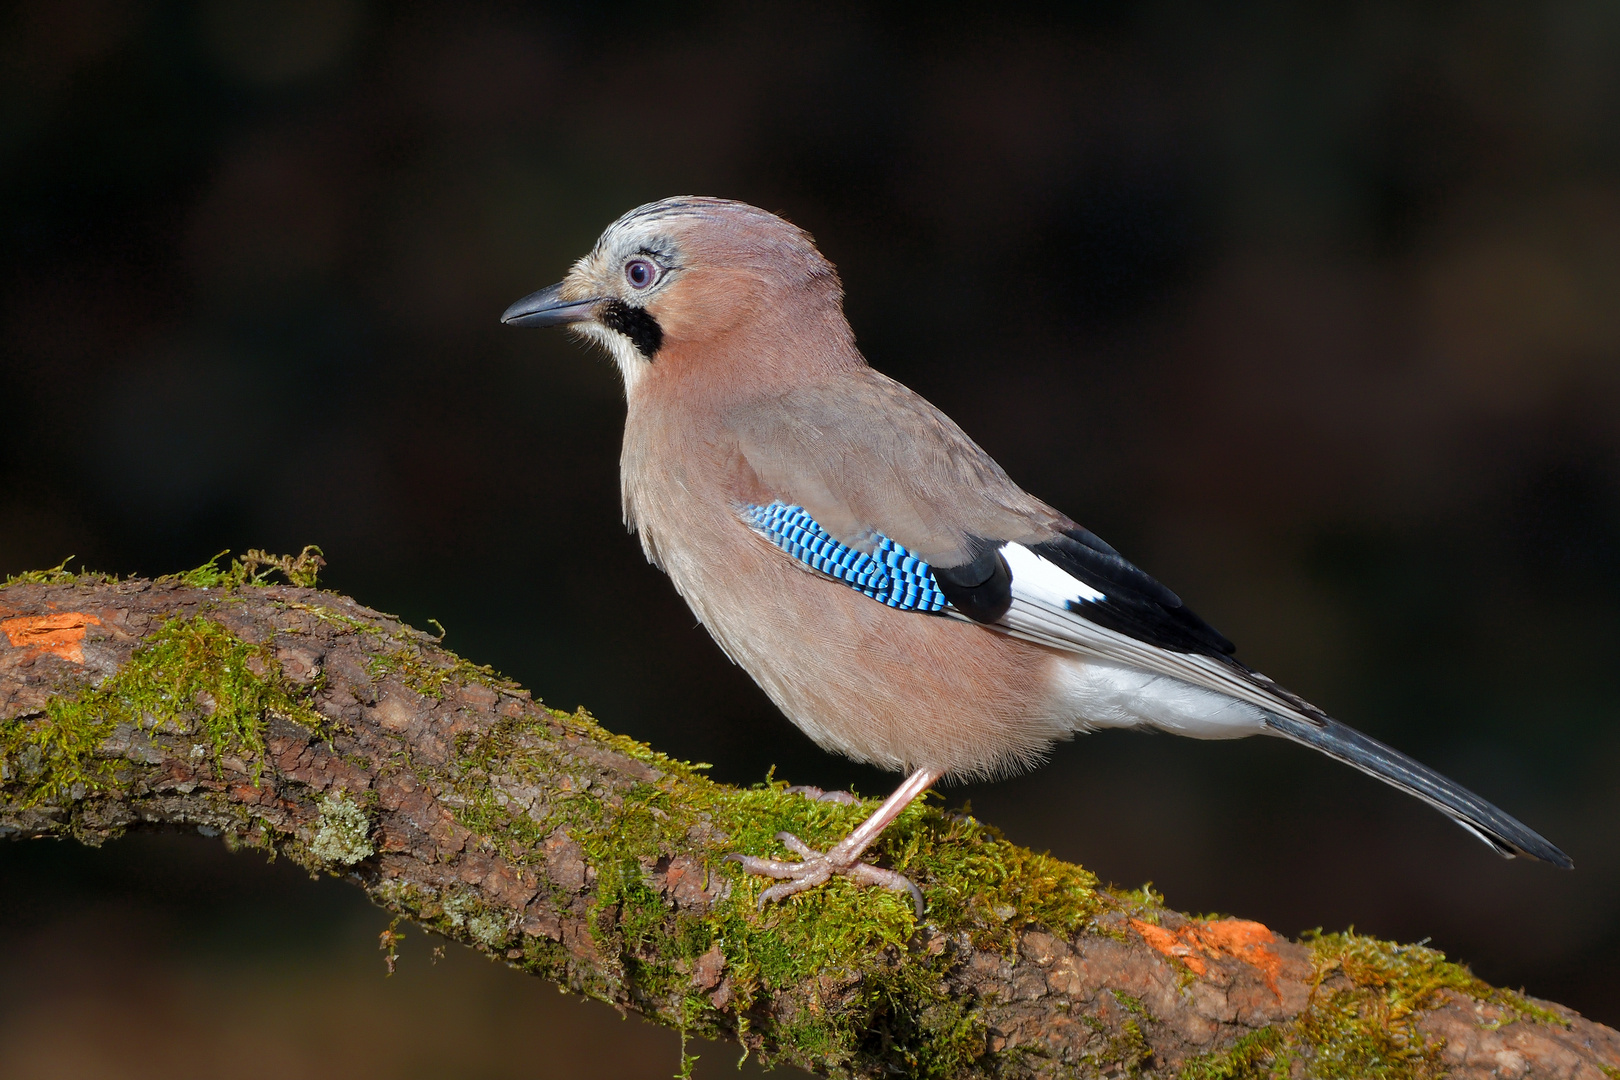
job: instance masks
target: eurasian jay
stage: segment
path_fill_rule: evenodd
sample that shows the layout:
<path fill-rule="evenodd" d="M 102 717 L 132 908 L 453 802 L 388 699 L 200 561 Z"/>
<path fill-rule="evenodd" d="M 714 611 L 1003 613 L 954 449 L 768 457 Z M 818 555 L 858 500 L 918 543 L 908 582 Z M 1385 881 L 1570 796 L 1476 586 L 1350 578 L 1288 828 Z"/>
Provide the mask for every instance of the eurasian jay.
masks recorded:
<path fill-rule="evenodd" d="M 762 892 L 761 903 L 795 894 L 837 875 L 911 892 L 921 913 L 921 894 L 902 875 L 861 862 L 861 854 L 910 802 L 941 778 L 993 778 L 1031 768 L 1058 739 L 1103 728 L 1149 728 L 1203 739 L 1273 734 L 1310 746 L 1428 802 L 1505 857 L 1523 855 L 1569 868 L 1568 856 L 1521 822 L 1431 769 L 1352 729 L 1237 660 L 1231 643 L 1099 537 L 1022 489 L 949 418 L 917 394 L 867 365 L 843 314 L 841 281 L 806 232 L 777 216 L 740 202 L 679 196 L 639 207 L 613 223 L 561 283 L 514 302 L 501 319 L 513 326 L 565 326 L 606 348 L 622 375 L 628 407 L 620 467 L 625 521 L 730 659 L 744 668 L 793 722 L 827 750 L 908 775 L 896 792 L 839 845 L 820 853 L 785 833 L 780 838 L 800 861 L 734 856 L 747 870 L 782 880 Z"/>

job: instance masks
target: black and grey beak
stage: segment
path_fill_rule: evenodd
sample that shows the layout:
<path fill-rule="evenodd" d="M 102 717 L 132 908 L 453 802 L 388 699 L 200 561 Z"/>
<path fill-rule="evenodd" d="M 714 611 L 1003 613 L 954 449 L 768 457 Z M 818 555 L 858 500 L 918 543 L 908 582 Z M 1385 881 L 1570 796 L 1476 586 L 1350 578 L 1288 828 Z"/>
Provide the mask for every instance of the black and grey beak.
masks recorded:
<path fill-rule="evenodd" d="M 501 316 L 501 322 L 506 325 L 524 327 L 560 326 L 585 321 L 594 317 L 601 301 L 597 298 L 575 301 L 567 301 L 560 298 L 559 293 L 563 286 L 559 283 L 528 295 L 509 306 Z"/>

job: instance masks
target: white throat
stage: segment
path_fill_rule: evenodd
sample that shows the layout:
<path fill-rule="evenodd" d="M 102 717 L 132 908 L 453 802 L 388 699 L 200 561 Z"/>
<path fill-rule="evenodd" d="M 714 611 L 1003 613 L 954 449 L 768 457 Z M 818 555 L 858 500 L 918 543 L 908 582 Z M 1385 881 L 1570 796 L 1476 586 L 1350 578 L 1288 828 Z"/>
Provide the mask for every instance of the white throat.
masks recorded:
<path fill-rule="evenodd" d="M 624 383 L 627 395 L 632 391 L 646 373 L 651 363 L 635 346 L 627 335 L 607 328 L 595 322 L 582 322 L 573 325 L 571 329 L 605 348 L 617 365 Z"/>

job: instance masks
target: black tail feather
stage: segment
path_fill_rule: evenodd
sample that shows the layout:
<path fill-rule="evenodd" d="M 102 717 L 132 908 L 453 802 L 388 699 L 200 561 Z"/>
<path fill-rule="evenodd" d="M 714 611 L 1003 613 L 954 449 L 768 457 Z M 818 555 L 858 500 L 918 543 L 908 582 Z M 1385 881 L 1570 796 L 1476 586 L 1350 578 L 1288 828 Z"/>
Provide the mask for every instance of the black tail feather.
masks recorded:
<path fill-rule="evenodd" d="M 1525 856 L 1569 870 L 1574 865 L 1565 853 L 1513 817 L 1430 768 L 1349 727 L 1332 720 L 1317 724 L 1268 713 L 1265 722 L 1273 732 L 1318 750 L 1414 796 L 1435 807 L 1505 857 Z"/>

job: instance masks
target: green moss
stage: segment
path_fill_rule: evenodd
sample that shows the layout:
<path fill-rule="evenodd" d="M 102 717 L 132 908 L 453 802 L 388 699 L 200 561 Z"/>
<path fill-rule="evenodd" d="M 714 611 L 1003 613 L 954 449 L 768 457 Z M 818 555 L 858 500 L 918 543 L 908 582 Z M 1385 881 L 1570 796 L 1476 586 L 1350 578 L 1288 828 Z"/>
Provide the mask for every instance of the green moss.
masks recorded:
<path fill-rule="evenodd" d="M 585 712 L 550 714 L 566 735 L 561 743 L 545 720 L 510 719 L 459 741 L 450 783 L 461 799 L 455 815 L 463 825 L 493 839 L 500 853 L 520 864 L 538 864 L 545 839 L 561 828 L 577 844 L 596 875 L 589 924 L 606 964 L 603 984 L 582 988 L 604 996 L 623 991 L 691 1031 L 713 1035 L 740 1025 L 753 1003 L 787 991 L 811 1003 L 783 1020 L 768 1034 L 776 1053 L 836 1070 L 860 1061 L 899 1060 L 918 1076 L 949 1076 L 986 1053 L 986 1032 L 978 1011 L 948 994 L 943 981 L 952 957 L 917 944 L 918 923 L 908 894 L 862 887 L 841 878 L 761 911 L 756 898 L 766 883 L 721 859 L 730 851 L 787 856 L 775 834 L 789 831 L 816 849 L 840 840 L 874 808 L 810 801 L 771 781 L 743 790 L 709 781 L 700 766 L 675 761 L 640 743 L 606 732 Z M 927 898 L 927 924 L 937 940 L 967 931 L 981 944 L 1012 949 L 1020 930 L 1038 925 L 1066 937 L 1086 926 L 1102 904 L 1095 879 L 1083 869 L 1018 847 L 978 822 L 919 801 L 882 836 L 871 857 L 914 877 Z M 705 916 L 674 911 L 648 878 L 649 855 L 690 850 L 695 836 L 710 836 L 703 872 L 722 878 L 730 890 Z M 608 798 L 590 784 L 596 768 L 589 754 L 571 753 L 567 736 L 625 755 L 649 767 L 649 778 Z M 727 1018 L 690 986 L 690 966 L 717 943 L 722 951 L 732 1000 Z M 522 807 L 501 793 L 514 783 L 543 789 L 546 802 Z"/>
<path fill-rule="evenodd" d="M 1106 1056 L 1109 1061 L 1118 1063 L 1126 1076 L 1135 1076 L 1151 1064 L 1153 1053 L 1135 1018 L 1124 1020 L 1120 1027 L 1120 1033 L 1112 1041 Z"/>
<path fill-rule="evenodd" d="M 457 687 L 471 683 L 516 690 L 517 685 L 488 665 L 477 665 L 443 649 L 442 654 L 449 659 L 449 663 L 437 663 L 438 656 L 431 658 L 415 645 L 404 645 L 384 653 L 374 654 L 368 662 L 368 673 L 374 680 L 394 675 L 416 693 L 439 700 Z"/>
<path fill-rule="evenodd" d="M 221 551 L 201 566 L 185 572 L 159 577 L 158 582 L 173 582 L 195 588 L 234 588 L 244 586 L 261 586 L 267 584 L 272 573 L 279 573 L 295 586 L 312 587 L 316 584 L 319 570 L 326 564 L 321 549 L 314 545 L 307 545 L 298 556 L 272 555 L 258 549 L 250 549 L 239 558 L 233 558 L 227 568 L 218 567 L 219 560 L 230 553 L 229 549 Z"/>
<path fill-rule="evenodd" d="M 77 573 L 67 570 L 67 566 L 75 556 L 70 555 L 55 567 L 42 570 L 26 571 L 6 576 L 0 583 L 0 587 L 22 584 L 39 584 L 50 585 L 73 584 L 93 584 L 113 582 L 117 580 L 116 576 L 92 571 L 82 571 Z"/>
<path fill-rule="evenodd" d="M 321 548 L 308 544 L 297 556 L 273 555 L 258 549 L 250 549 L 239 558 L 233 558 L 228 567 L 220 568 L 219 561 L 230 553 L 229 549 L 221 551 L 201 566 L 179 573 L 160 576 L 156 581 L 202 588 L 233 588 L 246 585 L 259 586 L 267 584 L 272 573 L 279 573 L 290 583 L 297 586 L 313 587 L 325 562 Z M 117 576 L 93 571 L 72 572 L 66 568 L 75 556 L 69 556 L 55 567 L 9 575 L 0 581 L 0 587 L 19 584 L 78 585 L 117 582 Z"/>
<path fill-rule="evenodd" d="M 310 854 L 323 862 L 345 866 L 353 865 L 375 854 L 375 848 L 369 839 L 370 823 L 363 809 L 344 792 L 325 794 L 320 801 L 318 822 L 309 847 Z"/>
<path fill-rule="evenodd" d="M 1312 1005 L 1296 1023 L 1312 1054 L 1310 1074 L 1325 1077 L 1420 1077 L 1444 1073 L 1439 1056 L 1441 1044 L 1426 1040 L 1412 1025 L 1418 1012 L 1437 1006 L 1448 992 L 1502 1007 L 1509 1019 L 1568 1024 L 1560 1017 L 1525 1000 L 1521 995 L 1488 986 L 1465 966 L 1448 960 L 1441 951 L 1418 945 L 1399 945 L 1349 931 L 1339 934 L 1306 934 L 1315 954 L 1319 991 Z M 1352 987 L 1332 992 L 1320 991 L 1321 981 L 1337 972 L 1350 981 Z"/>
<path fill-rule="evenodd" d="M 1125 915 L 1155 925 L 1159 925 L 1166 906 L 1165 897 L 1153 888 L 1152 883 L 1148 882 L 1133 891 L 1116 888 L 1107 889 L 1107 894 L 1117 908 Z"/>
<path fill-rule="evenodd" d="M 1121 1006 L 1125 1008 L 1127 1012 L 1142 1019 L 1149 1020 L 1153 1019 L 1140 999 L 1117 989 L 1111 989 L 1110 993 Z"/>
<path fill-rule="evenodd" d="M 265 723 L 273 714 L 320 732 L 324 720 L 286 683 L 272 648 L 245 642 L 204 615 L 168 621 L 136 649 L 127 663 L 98 688 L 86 688 L 76 695 L 51 698 L 42 714 L 0 722 L 0 757 L 23 787 L 17 805 L 28 806 L 81 798 L 86 794 L 119 786 L 121 763 L 98 756 L 98 751 L 121 724 L 137 730 L 189 735 L 198 739 L 193 753 L 211 759 L 217 768 L 227 755 L 242 759 L 257 782 L 263 766 Z"/>
<path fill-rule="evenodd" d="M 1439 1006 L 1449 992 L 1503 1008 L 1506 1020 L 1567 1024 L 1564 1019 L 1510 991 L 1493 988 L 1437 950 L 1418 945 L 1400 945 L 1348 931 L 1336 934 L 1309 933 L 1303 937 L 1312 949 L 1316 971 L 1312 995 L 1306 1010 L 1292 1022 L 1247 1035 L 1228 1050 L 1195 1059 L 1182 1068 L 1182 1080 L 1234 1080 L 1238 1078 L 1305 1077 L 1317 1080 L 1420 1080 L 1443 1075 L 1442 1042 L 1426 1039 L 1414 1024 L 1420 1012 Z"/>
<path fill-rule="evenodd" d="M 1242 1080 L 1273 1075 L 1269 1067 L 1277 1060 L 1279 1046 L 1283 1040 L 1283 1034 L 1275 1027 L 1268 1026 L 1241 1037 L 1228 1051 L 1195 1058 L 1184 1066 L 1179 1074 L 1180 1080 Z"/>

